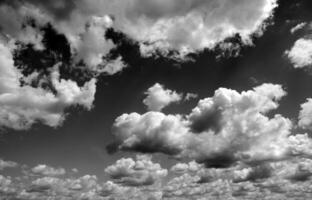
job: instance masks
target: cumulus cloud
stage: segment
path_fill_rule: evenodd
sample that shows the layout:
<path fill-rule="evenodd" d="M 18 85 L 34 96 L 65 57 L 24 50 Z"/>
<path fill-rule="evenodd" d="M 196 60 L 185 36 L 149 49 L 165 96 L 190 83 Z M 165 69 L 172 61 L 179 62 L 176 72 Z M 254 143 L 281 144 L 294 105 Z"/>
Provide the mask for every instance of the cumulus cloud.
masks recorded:
<path fill-rule="evenodd" d="M 299 115 L 299 119 L 298 123 L 299 127 L 306 129 L 312 130 L 312 99 L 307 99 L 307 101 L 301 105 L 301 109 Z"/>
<path fill-rule="evenodd" d="M 312 63 L 312 40 L 310 39 L 309 39 L 302 38 L 297 40 L 291 49 L 285 52 L 291 62 L 294 66 L 295 68 L 299 68 L 310 67 Z"/>
<path fill-rule="evenodd" d="M 105 171 L 108 175 L 118 183 L 127 186 L 133 186 L 152 185 L 158 180 L 166 176 L 167 176 L 167 170 L 162 168 L 158 163 L 152 163 L 151 157 L 143 155 L 138 155 L 135 161 L 130 158 L 123 158 L 117 161 L 116 164 L 106 167 Z"/>
<path fill-rule="evenodd" d="M 7 161 L 0 159 L 0 170 L 3 170 L 7 168 L 14 168 L 18 166 L 19 165 L 15 162 L 11 161 Z"/>
<path fill-rule="evenodd" d="M 159 50 L 164 53 L 173 50 L 178 51 L 183 54 L 200 50 L 207 48 L 211 49 L 227 38 L 232 37 L 239 34 L 245 44 L 251 44 L 251 35 L 261 35 L 266 25 L 266 20 L 271 17 L 274 9 L 277 5 L 277 0 L 245 1 L 214 1 L 208 2 L 200 0 L 182 2 L 175 0 L 168 2 L 164 1 L 152 0 L 145 1 L 139 0 L 129 0 L 121 2 L 115 0 L 93 1 L 86 0 L 70 1 L 58 0 L 57 3 L 50 1 L 44 4 L 39 1 L 29 1 L 22 3 L 18 1 L 14 1 L 2 3 L 2 7 L 8 4 L 14 8 L 27 7 L 33 7 L 42 12 L 51 23 L 55 25 L 60 32 L 65 34 L 73 46 L 78 52 L 78 58 L 85 58 L 87 62 L 93 65 L 100 62 L 100 56 L 109 50 L 112 46 L 111 42 L 104 39 L 102 34 L 108 26 L 97 26 L 85 32 L 85 24 L 90 21 L 93 17 L 104 16 L 113 16 L 114 22 L 108 24 L 115 29 L 124 33 L 139 43 L 146 54 Z M 85 41 L 92 42 L 94 46 L 88 45 Z M 83 38 L 79 38 L 79 34 L 83 34 Z M 99 43 L 95 43 L 91 41 L 99 41 Z M 99 50 L 104 50 L 101 54 Z"/>
<path fill-rule="evenodd" d="M 137 0 L 129 0 L 129 3 L 123 6 L 122 14 L 116 16 L 115 26 L 135 39 L 139 41 L 144 41 L 149 43 L 150 49 L 160 49 L 165 51 L 172 49 L 184 52 L 201 50 L 205 48 L 213 48 L 220 42 L 229 37 L 233 37 L 235 34 L 239 34 L 245 43 L 250 43 L 250 35 L 256 32 L 261 32 L 264 21 L 270 17 L 274 8 L 276 7 L 276 1 L 272 0 L 254 1 L 243 1 L 239 2 L 231 1 L 203 1 L 199 0 L 193 1 L 182 1 L 175 0 L 171 2 L 151 0 L 147 1 Z M 141 32 L 138 34 L 137 30 Z"/>
<path fill-rule="evenodd" d="M 121 199 L 145 200 L 149 199 L 158 200 L 164 199 L 168 200 L 173 199 L 207 199 L 207 197 L 214 199 L 263 199 L 264 196 L 270 199 L 309 199 L 311 196 L 312 171 L 310 158 L 304 158 L 296 157 L 255 166 L 251 166 L 240 163 L 227 169 L 205 168 L 205 166 L 192 161 L 188 163 L 178 163 L 172 167 L 172 174 L 166 177 L 169 181 L 158 181 L 158 184 L 147 185 L 143 184 L 127 185 L 128 181 L 124 182 L 119 180 L 126 178 L 139 180 L 143 173 L 156 175 L 158 173 L 158 178 L 165 178 L 168 172 L 157 163 L 151 162 L 151 157 L 147 156 L 138 156 L 136 160 L 123 158 L 118 161 L 114 164 L 106 168 L 113 181 L 101 182 L 95 175 L 84 175 L 80 177 L 53 177 L 45 176 L 37 177 L 29 176 L 23 179 L 0 175 L 0 190 L 1 198 L 10 200 L 17 199 L 56 199 L 98 200 Z"/>
<path fill-rule="evenodd" d="M 147 95 L 145 99 L 144 98 L 143 103 L 147 106 L 148 110 L 155 111 L 160 111 L 165 107 L 172 103 L 181 101 L 182 99 L 182 94 L 178 94 L 178 93 L 169 89 L 165 89 L 164 86 L 158 83 L 156 83 L 145 92 L 146 96 Z"/>
<path fill-rule="evenodd" d="M 216 90 L 214 96 L 200 100 L 198 104 L 189 115 L 166 115 L 160 112 L 148 112 L 141 115 L 137 113 L 125 114 L 117 118 L 113 126 L 113 133 L 116 137 L 119 144 L 119 149 L 152 153 L 159 152 L 180 157 L 189 157 L 195 159 L 198 163 L 203 163 L 208 167 L 228 167 L 239 161 L 250 164 L 255 164 L 273 160 L 279 160 L 289 156 L 306 155 L 310 155 L 311 139 L 304 135 L 291 135 L 292 124 L 290 120 L 278 114 L 270 118 L 267 115 L 268 112 L 275 109 L 279 106 L 278 101 L 287 94 L 280 85 L 268 84 L 263 84 L 248 91 L 244 91 L 240 93 L 234 90 L 223 88 Z"/>
<path fill-rule="evenodd" d="M 171 115 L 166 115 L 162 113 L 158 112 L 149 112 L 142 115 L 138 114 L 139 113 L 124 114 L 117 118 L 113 126 L 113 133 L 116 137 L 119 143 L 122 143 L 119 146 L 120 149 L 128 150 L 137 151 L 145 153 L 150 152 L 150 153 L 161 152 L 172 155 L 179 154 L 182 150 L 186 148 L 186 143 L 188 136 L 188 130 L 181 116 Z"/>
<path fill-rule="evenodd" d="M 197 172 L 201 169 L 202 169 L 203 166 L 194 161 L 192 161 L 188 163 L 178 163 L 173 166 L 172 166 L 170 170 L 175 173 L 179 174 L 188 173 L 193 173 Z"/>
<path fill-rule="evenodd" d="M 53 168 L 53 167 L 42 164 L 38 165 L 36 167 L 32 168 L 32 172 L 36 174 L 38 174 L 46 176 L 60 176 L 65 174 L 66 173 L 65 169 L 61 168 Z"/>
<path fill-rule="evenodd" d="M 53 87 L 57 93 L 55 95 L 52 91 L 46 90 L 40 87 L 33 87 L 29 85 L 21 85 L 20 81 L 21 77 L 25 80 L 33 76 L 36 77 L 36 73 L 31 74 L 29 77 L 24 77 L 20 71 L 14 66 L 14 61 L 12 56 L 12 52 L 15 47 L 10 43 L 0 43 L 0 69 L 1 73 L 0 78 L 0 126 L 16 129 L 28 129 L 35 123 L 39 121 L 49 126 L 56 127 L 62 123 L 65 118 L 64 110 L 68 107 L 74 105 L 80 105 L 90 110 L 92 107 L 96 90 L 96 79 L 92 79 L 81 87 L 79 87 L 75 81 L 60 79 L 60 75 L 58 66 L 53 67 L 49 78 Z"/>

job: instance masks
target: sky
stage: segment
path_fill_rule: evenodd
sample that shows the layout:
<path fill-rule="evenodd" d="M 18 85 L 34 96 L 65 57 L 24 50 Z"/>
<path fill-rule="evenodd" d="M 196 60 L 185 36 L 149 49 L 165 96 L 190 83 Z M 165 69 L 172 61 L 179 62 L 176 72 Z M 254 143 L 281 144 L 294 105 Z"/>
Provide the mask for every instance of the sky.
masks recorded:
<path fill-rule="evenodd" d="M 312 138 L 312 2 L 306 0 L 123 0 L 0 0 L 0 200 L 106 200 L 140 199 L 144 200 L 177 199 L 210 199 L 312 199 Z"/>

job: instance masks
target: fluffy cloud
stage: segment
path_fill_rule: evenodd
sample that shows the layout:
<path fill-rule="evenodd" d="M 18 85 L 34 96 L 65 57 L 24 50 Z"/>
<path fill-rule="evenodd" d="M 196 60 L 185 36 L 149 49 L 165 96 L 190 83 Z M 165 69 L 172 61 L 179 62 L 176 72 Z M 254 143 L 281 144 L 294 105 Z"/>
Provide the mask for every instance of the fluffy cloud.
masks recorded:
<path fill-rule="evenodd" d="M 7 161 L 0 159 L 0 170 L 2 170 L 8 168 L 14 168 L 18 166 L 19 165 L 15 162 L 11 161 Z"/>
<path fill-rule="evenodd" d="M 149 112 L 142 115 L 138 114 L 139 113 L 124 114 L 116 119 L 113 128 L 113 133 L 121 144 L 118 148 L 128 150 L 139 151 L 144 153 L 149 152 L 161 152 L 172 155 L 180 153 L 184 149 L 186 148 L 186 143 L 188 136 L 189 138 L 188 130 L 181 117 L 182 116 L 170 115 L 166 115 L 162 113 L 158 112 Z"/>
<path fill-rule="evenodd" d="M 306 129 L 312 130 L 312 99 L 307 99 L 307 102 L 306 102 L 301 105 L 301 109 L 299 115 L 299 119 L 298 123 L 299 127 Z"/>
<path fill-rule="evenodd" d="M 286 51 L 286 54 L 295 68 L 299 68 L 308 67 L 312 64 L 312 40 L 310 39 L 309 39 L 302 38 L 297 40 L 292 48 L 288 51 Z"/>
<path fill-rule="evenodd" d="M 146 54 L 155 50 L 159 50 L 165 53 L 171 50 L 176 50 L 183 54 L 208 48 L 212 49 L 219 43 L 228 38 L 239 34 L 245 44 L 251 44 L 251 35 L 256 34 L 261 35 L 266 25 L 265 21 L 272 16 L 272 13 L 277 4 L 276 0 L 246 1 L 228 1 L 224 0 L 220 1 L 215 0 L 207 2 L 202 0 L 188 1 L 181 2 L 177 0 L 168 1 L 150 0 L 146 1 L 138 0 L 128 0 L 124 2 L 104 0 L 105 1 L 91 1 L 87 0 L 69 1 L 60 0 L 56 3 L 51 1 L 47 3 L 43 4 L 39 1 L 33 1 L 29 0 L 22 3 L 18 1 L 13 1 L 9 3 L 2 3 L 1 7 L 7 4 L 15 8 L 28 7 L 34 7 L 46 16 L 43 18 L 49 20 L 60 32 L 65 34 L 71 43 L 73 48 L 78 51 L 78 58 L 84 58 L 86 62 L 93 65 L 99 63 L 101 54 L 105 54 L 109 49 L 113 47 L 111 43 L 103 38 L 103 32 L 108 26 L 97 25 L 89 30 L 85 31 L 85 24 L 95 17 L 112 15 L 114 19 L 113 23 L 109 22 L 109 25 L 115 29 L 124 33 L 134 40 L 140 42 L 142 48 Z M 94 46 L 90 46 L 86 41 L 94 44 Z M 79 34 L 85 35 L 80 38 Z"/>
<path fill-rule="evenodd" d="M 22 73 L 14 66 L 14 62 L 12 56 L 12 52 L 15 47 L 10 43 L 8 44 L 0 43 L 0 86 L 0 126 L 16 129 L 26 129 L 38 121 L 50 126 L 55 127 L 61 124 L 65 117 L 64 110 L 68 107 L 74 105 L 80 105 L 89 110 L 92 106 L 96 89 L 96 80 L 92 79 L 81 87 L 79 87 L 75 81 L 60 79 L 60 76 L 58 66 L 55 66 L 52 70 L 49 78 L 54 89 L 55 87 L 56 94 L 51 91 L 38 87 L 36 88 L 29 85 L 21 85 L 20 80 L 22 78 L 26 80 L 37 76 L 35 72 L 28 77 L 23 77 Z"/>
<path fill-rule="evenodd" d="M 145 93 L 147 96 L 146 97 L 143 101 L 143 103 L 147 106 L 148 110 L 155 111 L 160 111 L 165 107 L 172 103 L 181 101 L 182 99 L 182 95 L 177 93 L 177 92 L 167 89 L 164 88 L 164 86 L 158 83 L 156 83 L 145 92 Z"/>
<path fill-rule="evenodd" d="M 240 93 L 234 90 L 223 88 L 216 90 L 214 96 L 206 99 L 200 100 L 198 104 L 189 115 L 182 116 L 178 115 L 168 115 L 158 112 L 148 112 L 142 115 L 137 113 L 125 114 L 117 118 L 113 126 L 113 133 L 118 140 L 120 149 L 142 152 L 159 152 L 180 157 L 190 157 L 200 163 L 204 163 L 208 167 L 228 167 L 239 161 L 251 164 L 255 164 L 273 160 L 279 160 L 289 156 L 306 155 L 310 155 L 311 139 L 305 135 L 291 135 L 292 124 L 290 120 L 282 116 L 277 114 L 270 118 L 265 115 L 270 111 L 278 108 L 278 101 L 287 94 L 280 85 L 264 84 L 248 91 L 244 91 Z"/>
<path fill-rule="evenodd" d="M 37 177 L 28 176 L 26 179 L 7 177 L 0 175 L 0 197 L 8 200 L 19 199 L 47 199 L 56 200 L 60 199 L 95 200 L 122 199 L 145 200 L 150 199 L 157 200 L 164 199 L 168 200 L 173 199 L 177 200 L 196 199 L 230 199 L 263 199 L 263 197 L 269 197 L 266 199 L 307 199 L 311 198 L 311 190 L 312 176 L 311 159 L 307 158 L 294 158 L 264 164 L 255 166 L 249 166 L 242 163 L 226 169 L 206 168 L 202 165 L 192 161 L 188 163 L 178 163 L 172 167 L 172 174 L 166 177 L 169 181 L 159 181 L 158 184 L 148 185 L 144 184 L 128 185 L 128 181 L 124 182 L 119 180 L 126 178 L 139 180 L 143 173 L 156 175 L 157 173 L 159 178 L 163 178 L 168 172 L 158 164 L 151 162 L 151 157 L 145 156 L 140 156 L 135 160 L 122 158 L 113 165 L 107 167 L 106 171 L 116 177 L 111 177 L 113 181 L 101 182 L 96 176 L 90 175 L 86 175 L 79 177 L 51 177 L 47 176 Z"/>
<path fill-rule="evenodd" d="M 46 176 L 60 176 L 65 174 L 66 173 L 65 169 L 61 168 L 55 168 L 45 165 L 41 164 L 39 165 L 35 166 L 37 167 L 32 168 L 32 172 L 36 174 L 38 174 Z"/>
<path fill-rule="evenodd" d="M 162 169 L 160 165 L 151 161 L 151 157 L 145 156 L 137 156 L 136 161 L 130 158 L 123 158 L 117 161 L 116 164 L 106 167 L 105 171 L 108 175 L 118 183 L 127 186 L 133 186 L 152 185 L 161 178 L 165 177 L 168 173 L 166 169 Z"/>
<path fill-rule="evenodd" d="M 182 52 L 195 51 L 207 48 L 213 48 L 218 43 L 229 37 L 239 34 L 245 43 L 250 43 L 250 35 L 256 32 L 261 32 L 263 23 L 267 19 L 271 16 L 272 12 L 276 5 L 276 0 L 248 1 L 242 1 L 238 2 L 232 1 L 203 1 L 199 0 L 191 1 L 182 1 L 174 0 L 169 2 L 165 1 L 151 0 L 147 1 L 141 0 L 130 0 L 124 6 L 116 5 L 122 7 L 122 13 L 116 16 L 115 26 L 136 40 L 149 43 L 150 49 L 154 48 L 164 50 L 173 49 Z M 138 34 L 137 30 L 141 32 Z"/>

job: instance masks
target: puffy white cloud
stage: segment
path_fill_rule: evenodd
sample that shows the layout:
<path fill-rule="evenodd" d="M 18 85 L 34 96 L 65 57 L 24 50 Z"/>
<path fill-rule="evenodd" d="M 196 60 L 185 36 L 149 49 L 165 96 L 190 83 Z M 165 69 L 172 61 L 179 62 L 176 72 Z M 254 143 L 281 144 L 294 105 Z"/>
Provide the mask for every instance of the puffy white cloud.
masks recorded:
<path fill-rule="evenodd" d="M 230 164 L 238 158 L 247 161 L 247 160 L 277 158 L 284 155 L 287 149 L 283 147 L 287 140 L 287 136 L 290 134 L 291 122 L 287 118 L 277 115 L 270 119 L 265 114 L 269 111 L 278 107 L 277 101 L 287 93 L 278 85 L 268 84 L 264 84 L 251 90 L 239 93 L 233 90 L 221 88 L 216 91 L 213 97 L 200 100 L 197 106 L 188 117 L 192 131 L 198 134 L 191 143 L 192 146 L 195 150 L 195 156 L 209 166 L 217 164 L 224 165 Z"/>
<path fill-rule="evenodd" d="M 102 38 L 102 34 L 106 27 L 97 26 L 92 30 L 85 32 L 85 24 L 94 17 L 112 15 L 115 21 L 107 23 L 117 30 L 123 32 L 131 38 L 139 42 L 144 52 L 147 54 L 156 50 L 159 50 L 165 53 L 171 50 L 176 50 L 183 54 L 189 52 L 201 50 L 205 48 L 213 48 L 220 42 L 229 37 L 239 34 L 242 38 L 245 44 L 251 44 L 251 34 L 261 35 L 266 25 L 265 20 L 271 17 L 274 9 L 277 5 L 277 0 L 262 0 L 240 1 L 240 2 L 224 0 L 204 1 L 200 0 L 190 1 L 185 1 L 171 0 L 171 2 L 155 0 L 127 0 L 122 2 L 115 0 L 89 1 L 91 0 L 79 0 L 74 2 L 76 3 L 60 0 L 58 4 L 52 3 L 43 4 L 39 1 L 27 1 L 23 4 L 17 1 L 13 1 L 17 7 L 27 6 L 36 8 L 46 15 L 46 18 L 57 27 L 58 31 L 65 34 L 74 48 L 79 52 L 79 58 L 84 58 L 89 64 L 94 65 L 100 63 L 100 56 L 109 50 L 112 46 L 110 42 Z M 93 46 L 87 45 L 87 41 L 95 45 Z M 79 34 L 83 34 L 83 38 L 79 38 Z M 99 43 L 94 43 L 94 41 L 99 41 Z M 102 54 L 99 50 L 103 50 Z"/>
<path fill-rule="evenodd" d="M 132 158 L 123 158 L 117 161 L 116 164 L 106 167 L 105 171 L 108 175 L 118 183 L 127 186 L 133 186 L 152 185 L 158 180 L 166 176 L 167 176 L 167 170 L 162 168 L 158 163 L 153 163 L 150 156 L 142 156 L 138 155 L 135 162 Z"/>
<path fill-rule="evenodd" d="M 300 38 L 302 39 L 298 39 L 290 50 L 286 51 L 286 54 L 295 68 L 297 68 L 310 67 L 312 63 L 312 40 L 310 39 Z"/>
<path fill-rule="evenodd" d="M 244 91 L 240 93 L 234 90 L 223 88 L 216 90 L 214 96 L 199 101 L 198 105 L 194 108 L 190 114 L 185 116 L 175 115 L 168 115 L 158 112 L 148 112 L 141 115 L 137 113 L 125 114 L 117 118 L 113 126 L 113 132 L 119 143 L 119 148 L 123 150 L 128 150 L 142 152 L 159 152 L 180 157 L 190 157 L 200 163 L 204 163 L 208 167 L 228 167 L 239 161 L 251 164 L 255 164 L 275 160 L 284 159 L 289 156 L 306 155 L 311 155 L 309 149 L 312 143 L 310 138 L 305 135 L 291 135 L 292 124 L 290 120 L 282 116 L 277 114 L 270 118 L 265 114 L 279 106 L 278 101 L 287 94 L 280 85 L 268 84 L 263 84 L 248 91 Z"/>
<path fill-rule="evenodd" d="M 94 200 L 123 199 L 144 200 L 151 199 L 155 200 L 166 199 L 207 199 L 208 196 L 211 199 L 262 199 L 266 197 L 265 199 L 311 199 L 311 188 L 312 178 L 311 158 L 294 158 L 268 163 L 256 166 L 249 166 L 242 163 L 227 169 L 206 168 L 202 165 L 198 164 L 193 161 L 186 163 L 178 163 L 174 168 L 179 170 L 173 170 L 174 174 L 167 177 L 169 181 L 158 181 L 159 184 L 149 185 L 128 185 L 122 182 L 108 181 L 103 183 L 95 176 L 89 175 L 85 175 L 81 177 L 61 178 L 44 176 L 39 178 L 30 176 L 23 180 L 16 178 L 0 176 L 0 192 L 1 198 L 10 200 L 17 199 L 48 199 L 57 200 L 61 199 Z M 139 156 L 135 161 L 132 159 L 122 159 L 107 168 L 112 173 L 117 176 L 137 179 L 142 176 L 137 174 L 133 171 L 150 173 L 155 174 L 158 170 L 160 177 L 168 173 L 157 164 L 151 162 L 150 157 L 144 156 Z"/>
<path fill-rule="evenodd" d="M 299 127 L 306 129 L 312 130 L 312 99 L 307 99 L 307 102 L 301 104 L 301 109 L 299 115 L 299 119 L 298 123 Z"/>
<path fill-rule="evenodd" d="M 151 50 L 159 49 L 165 51 L 172 49 L 184 52 L 201 50 L 205 48 L 211 48 L 215 47 L 217 43 L 221 42 L 226 38 L 239 34 L 245 43 L 249 43 L 251 34 L 262 31 L 264 21 L 270 17 L 276 5 L 276 0 L 246 1 L 205 1 L 199 0 L 182 2 L 178 0 L 167 1 L 151 0 L 130 0 L 122 6 L 115 2 L 112 7 L 121 12 L 116 15 L 116 20 L 114 26 L 126 33 L 136 40 L 151 43 L 148 45 Z"/>
<path fill-rule="evenodd" d="M 64 168 L 53 168 L 53 167 L 42 164 L 38 165 L 36 167 L 32 168 L 32 172 L 36 174 L 38 174 L 46 176 L 60 176 L 65 174 L 66 172 Z"/>
<path fill-rule="evenodd" d="M 10 43 L 5 45 L 2 41 L 0 44 L 0 102 L 0 126 L 16 129 L 28 129 L 32 125 L 38 121 L 50 126 L 55 127 L 61 124 L 65 117 L 64 111 L 67 107 L 75 105 L 80 105 L 89 110 L 92 106 L 96 89 L 96 79 L 92 79 L 81 87 L 80 88 L 75 81 L 61 79 L 57 65 L 52 70 L 49 78 L 56 91 L 56 95 L 51 91 L 46 90 L 40 87 L 35 88 L 28 85 L 20 85 L 20 79 L 22 78 L 26 79 L 14 65 L 11 51 L 16 47 Z M 29 76 L 37 76 L 33 74 Z"/>
<path fill-rule="evenodd" d="M 138 114 L 139 113 L 124 114 L 117 118 L 113 126 L 113 133 L 121 144 L 118 148 L 124 149 L 145 152 L 161 152 L 172 155 L 180 153 L 184 149 L 186 148 L 186 143 L 189 137 L 188 130 L 181 116 L 173 115 L 166 115 L 162 113 L 158 112 L 149 112 L 142 115 Z"/>
<path fill-rule="evenodd" d="M 169 89 L 165 89 L 164 86 L 158 83 L 156 83 L 145 92 L 146 96 L 147 95 L 145 99 L 144 98 L 143 103 L 147 106 L 148 110 L 155 111 L 160 111 L 165 107 L 172 103 L 181 101 L 182 99 L 182 94 L 178 94 L 178 93 Z"/>
<path fill-rule="evenodd" d="M 15 162 L 11 161 L 7 161 L 0 159 L 0 170 L 2 170 L 8 168 L 14 168 L 18 166 L 19 165 Z"/>

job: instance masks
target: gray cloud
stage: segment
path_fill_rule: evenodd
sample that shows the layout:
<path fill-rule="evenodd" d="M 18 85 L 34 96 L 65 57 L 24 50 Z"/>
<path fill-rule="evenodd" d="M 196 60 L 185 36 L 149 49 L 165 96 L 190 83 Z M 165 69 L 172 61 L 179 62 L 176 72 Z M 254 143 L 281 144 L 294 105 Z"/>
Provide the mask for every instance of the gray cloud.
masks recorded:
<path fill-rule="evenodd" d="M 136 160 L 129 158 L 123 158 L 117 161 L 116 164 L 106 167 L 105 171 L 112 179 L 121 184 L 127 186 L 136 186 L 153 185 L 155 182 L 164 177 L 167 176 L 167 170 L 162 168 L 158 163 L 154 163 L 151 161 L 151 157 L 145 156 L 137 156 Z"/>

